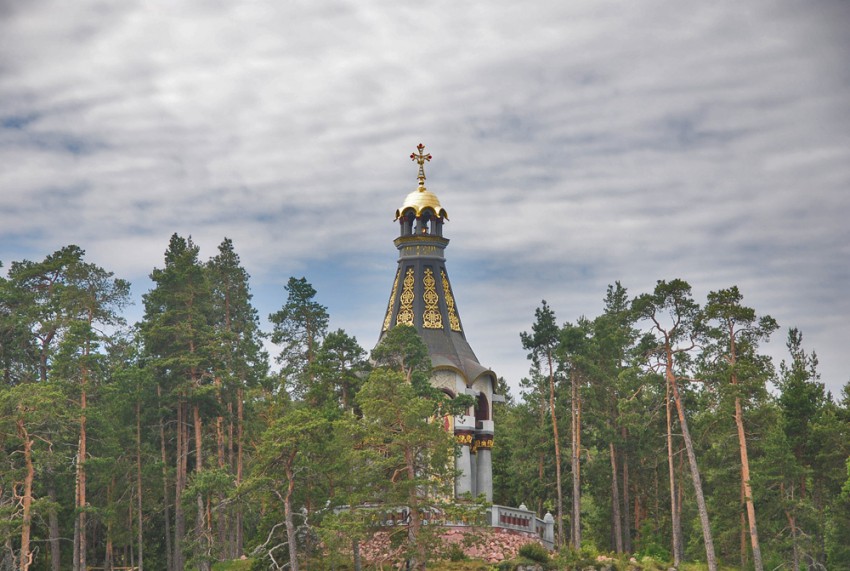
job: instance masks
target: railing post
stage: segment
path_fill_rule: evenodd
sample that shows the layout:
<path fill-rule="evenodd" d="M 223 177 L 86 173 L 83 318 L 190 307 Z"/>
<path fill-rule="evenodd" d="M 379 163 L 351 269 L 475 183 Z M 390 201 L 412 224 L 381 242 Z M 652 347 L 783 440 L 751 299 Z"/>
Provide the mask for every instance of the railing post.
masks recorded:
<path fill-rule="evenodd" d="M 493 505 L 489 508 L 490 512 L 490 523 L 491 527 L 500 527 L 500 515 L 499 511 L 500 506 L 496 505 Z"/>
<path fill-rule="evenodd" d="M 543 519 L 544 525 L 545 523 L 543 540 L 549 549 L 554 549 L 554 518 L 551 513 L 547 511 Z"/>

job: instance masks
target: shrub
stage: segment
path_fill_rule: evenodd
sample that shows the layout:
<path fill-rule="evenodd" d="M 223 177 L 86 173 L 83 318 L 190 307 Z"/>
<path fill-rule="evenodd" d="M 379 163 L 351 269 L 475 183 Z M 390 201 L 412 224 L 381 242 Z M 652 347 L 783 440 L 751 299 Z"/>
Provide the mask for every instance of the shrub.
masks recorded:
<path fill-rule="evenodd" d="M 463 549 L 459 544 L 453 543 L 449 549 L 448 558 L 449 560 L 454 562 L 463 561 L 467 559 Z"/>
<path fill-rule="evenodd" d="M 531 542 L 522 545 L 518 551 L 518 555 L 527 559 L 544 564 L 549 562 L 549 554 L 546 548 L 540 544 L 535 542 Z"/>

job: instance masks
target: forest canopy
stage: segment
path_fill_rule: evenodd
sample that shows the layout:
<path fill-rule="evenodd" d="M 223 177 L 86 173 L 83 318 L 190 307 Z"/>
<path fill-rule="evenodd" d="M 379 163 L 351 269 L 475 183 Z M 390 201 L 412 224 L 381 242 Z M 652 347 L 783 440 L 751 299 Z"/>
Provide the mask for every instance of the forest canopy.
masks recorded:
<path fill-rule="evenodd" d="M 474 403 L 430 389 L 428 352 L 412 327 L 394 327 L 390 341 L 371 354 L 343 330 L 329 331 L 330 316 L 306 277 L 292 278 L 282 288 L 280 309 L 267 317 L 273 329 L 265 331 L 252 300 L 250 281 L 231 240 L 225 238 L 214 255 L 205 260 L 193 240 L 174 234 L 167 245 L 162 265 L 151 270 L 152 289 L 143 295 L 144 315 L 137 324 L 125 322 L 131 284 L 89 261 L 79 246 L 66 246 L 38 261 L 11 261 L 0 283 L 0 571 L 129 566 L 158 570 L 209 569 L 217 562 L 247 557 L 259 569 L 294 569 L 320 557 L 324 564 L 359 565 L 358 546 L 375 531 L 374 509 L 411 509 L 404 542 L 405 556 L 417 568 L 432 558 L 428 527 L 415 519 L 422 510 L 450 509 L 454 440 L 431 417 L 462 412 Z M 675 564 L 692 561 L 750 569 L 842 568 L 850 564 L 850 384 L 838 395 L 829 395 L 820 379 L 816 352 L 805 345 L 803 333 L 749 307 L 734 284 L 696 301 L 686 280 L 672 279 L 633 297 L 620 282 L 608 286 L 601 315 L 562 321 L 544 300 L 517 339 L 528 352 L 530 368 L 517 395 L 500 379 L 506 402 L 495 405 L 494 503 L 556 514 L 557 543 L 562 551 L 636 554 Z M 777 364 L 759 350 L 762 342 L 782 336 L 788 356 Z M 273 356 L 265 350 L 267 338 L 277 350 Z"/>

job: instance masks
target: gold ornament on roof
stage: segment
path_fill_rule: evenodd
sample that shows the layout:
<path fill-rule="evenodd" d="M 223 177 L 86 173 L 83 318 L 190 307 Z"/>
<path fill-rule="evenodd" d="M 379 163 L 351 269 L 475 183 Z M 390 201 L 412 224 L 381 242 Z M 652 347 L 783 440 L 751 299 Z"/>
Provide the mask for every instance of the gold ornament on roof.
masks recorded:
<path fill-rule="evenodd" d="M 441 269 L 441 276 L 443 289 L 446 300 L 447 312 L 451 330 L 458 332 L 461 332 L 460 322 L 455 307 L 455 303 L 447 277 L 445 271 Z"/>
<path fill-rule="evenodd" d="M 412 267 L 408 267 L 403 282 L 403 287 L 400 299 L 400 305 L 396 325 L 408 325 L 413 326 L 413 322 L 414 316 L 413 311 L 414 291 L 413 293 L 414 283 L 414 271 Z"/>
<path fill-rule="evenodd" d="M 416 161 L 419 166 L 419 171 L 418 176 L 420 189 L 424 189 L 425 176 L 424 169 L 424 162 L 430 162 L 432 156 L 430 153 L 426 154 L 423 153 L 425 146 L 420 143 L 417 147 L 418 153 L 412 153 L 410 156 L 411 160 Z"/>
<path fill-rule="evenodd" d="M 392 308 L 394 303 L 398 285 L 400 273 L 400 267 L 396 273 L 392 288 L 384 321 L 382 331 L 386 332 L 389 328 L 391 323 Z"/>
<path fill-rule="evenodd" d="M 435 288 L 436 282 L 431 268 L 425 268 L 425 273 L 423 281 L 424 287 L 423 299 L 425 303 L 425 310 L 423 314 L 423 327 L 433 329 L 443 329 L 442 318 L 438 305 L 439 298 Z"/>
<path fill-rule="evenodd" d="M 425 146 L 420 143 L 417 147 L 417 152 L 410 155 L 411 160 L 417 162 L 419 166 L 418 179 L 418 188 L 409 194 L 406 198 L 401 208 L 396 211 L 395 219 L 397 220 L 409 209 L 413 209 L 415 217 L 419 218 L 425 209 L 431 209 L 436 217 L 448 219 L 446 211 L 442 207 L 436 195 L 425 188 L 425 182 L 426 178 L 424 170 L 424 166 L 425 162 L 430 162 L 432 155 L 429 153 L 424 153 Z"/>

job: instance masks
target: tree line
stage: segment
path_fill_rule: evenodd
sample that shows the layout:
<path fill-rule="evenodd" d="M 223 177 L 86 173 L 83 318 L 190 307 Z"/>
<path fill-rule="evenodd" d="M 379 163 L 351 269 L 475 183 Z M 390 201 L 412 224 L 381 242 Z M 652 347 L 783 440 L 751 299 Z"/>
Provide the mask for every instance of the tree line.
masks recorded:
<path fill-rule="evenodd" d="M 450 398 L 429 386 L 429 354 L 412 327 L 396 326 L 370 355 L 344 330 L 329 331 L 329 315 L 306 278 L 289 278 L 282 307 L 268 317 L 273 330 L 263 331 L 251 296 L 249 278 L 229 238 L 205 262 L 193 240 L 173 234 L 160 267 L 153 269 L 140 323 L 127 324 L 122 314 L 130 300 L 130 284 L 86 260 L 83 249 L 69 245 L 39 261 L 14 261 L 0 282 L 0 571 L 136 567 L 140 569 L 211 569 L 214 562 L 249 556 L 257 569 L 294 569 L 345 562 L 360 568 L 359 547 L 387 518 L 405 522 L 394 529 L 413 569 L 425 566 L 433 538 L 422 518 L 437 513 L 466 517 L 482 507 L 473 501 L 461 507 L 451 503 L 453 438 L 431 419 L 474 407 L 471 397 Z M 495 408 L 494 502 L 556 513 L 558 543 L 566 548 L 646 554 L 678 563 L 696 560 L 755 568 L 835 568 L 850 561 L 850 388 L 834 399 L 819 380 L 816 354 L 805 349 L 800 331 L 788 330 L 789 357 L 776 368 L 758 349 L 779 326 L 746 306 L 736 287 L 711 293 L 703 306 L 693 300 L 688 283 L 675 279 L 633 299 L 619 283 L 608 287 L 603 315 L 560 324 L 545 301 L 521 339 L 532 365 L 518 396 L 501 380 L 507 400 Z M 263 349 L 266 337 L 278 348 L 274 359 Z"/>
<path fill-rule="evenodd" d="M 194 241 L 174 234 L 165 252 L 164 265 L 151 271 L 152 289 L 143 295 L 144 317 L 130 327 L 121 314 L 129 302 L 129 283 L 85 260 L 85 252 L 77 246 L 67 246 L 39 261 L 16 261 L 0 281 L 0 465 L 0 571 L 132 567 L 162 570 L 211 569 L 213 562 L 249 556 L 257 569 L 298 569 L 301 560 L 357 557 L 360 542 L 383 520 L 404 516 L 408 559 L 414 568 L 425 565 L 428 532 L 418 518 L 436 504 L 451 512 L 453 437 L 429 419 L 470 407 L 471 396 L 452 400 L 429 384 L 429 353 L 412 327 L 397 326 L 369 356 L 345 330 L 328 331 L 329 315 L 306 279 L 289 278 L 282 307 L 268 317 L 273 330 L 263 332 L 250 293 L 249 278 L 229 238 L 221 243 L 215 256 L 204 262 Z M 267 336 L 279 349 L 275 364 L 263 348 Z"/>
<path fill-rule="evenodd" d="M 774 319 L 746 306 L 737 286 L 710 292 L 702 305 L 693 299 L 690 285 L 683 280 L 658 281 L 653 291 L 632 297 L 619 282 L 607 287 L 602 315 L 559 324 L 554 311 L 544 300 L 536 312 L 530 330 L 519 335 L 531 362 L 529 376 L 522 380 L 523 394 L 496 411 L 500 445 L 493 450 L 497 502 L 535 504 L 538 511 L 558 511 L 558 542 L 575 550 L 591 545 L 603 550 L 651 555 L 678 566 L 685 561 L 702 561 L 711 571 L 724 564 L 743 569 L 836 569 L 850 566 L 850 382 L 836 400 L 820 380 L 816 353 L 805 348 L 801 331 L 792 327 L 787 332 L 788 357 L 776 366 L 759 348 L 780 328 Z M 569 450 L 569 460 L 562 458 L 561 448 Z"/>

